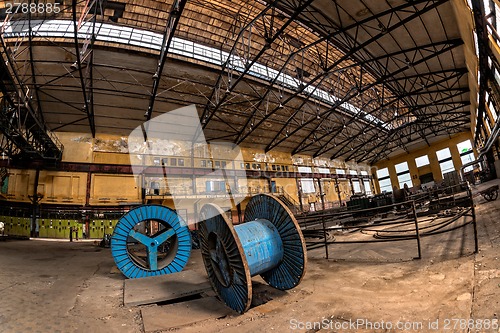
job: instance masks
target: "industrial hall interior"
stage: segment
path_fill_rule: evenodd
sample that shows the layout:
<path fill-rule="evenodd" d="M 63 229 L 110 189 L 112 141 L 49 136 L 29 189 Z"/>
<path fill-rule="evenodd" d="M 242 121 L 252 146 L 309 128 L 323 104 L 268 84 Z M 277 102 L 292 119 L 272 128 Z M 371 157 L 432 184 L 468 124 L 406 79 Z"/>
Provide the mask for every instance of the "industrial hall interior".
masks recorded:
<path fill-rule="evenodd" d="M 176 332 L 421 332 L 500 333 L 500 101 L 500 0 L 0 0 L 0 332 L 139 332 L 143 333 Z"/>

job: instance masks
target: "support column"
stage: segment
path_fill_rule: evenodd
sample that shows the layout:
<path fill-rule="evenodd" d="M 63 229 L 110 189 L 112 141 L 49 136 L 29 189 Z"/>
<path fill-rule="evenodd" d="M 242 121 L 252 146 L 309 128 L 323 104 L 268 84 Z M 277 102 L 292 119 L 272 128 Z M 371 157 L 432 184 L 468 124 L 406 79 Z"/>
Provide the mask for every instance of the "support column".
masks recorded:
<path fill-rule="evenodd" d="M 37 230 L 37 215 L 39 215 L 39 202 L 43 197 L 43 195 L 38 196 L 38 193 L 37 188 L 38 190 L 39 176 L 40 170 L 36 168 L 33 190 L 33 195 L 29 196 L 32 206 L 31 222 L 30 235 L 32 237 L 38 237 Z"/>
<path fill-rule="evenodd" d="M 242 223 L 242 216 L 241 203 L 238 203 L 236 206 L 238 217 L 238 223 Z"/>
<path fill-rule="evenodd" d="M 303 208 L 302 197 L 302 189 L 300 181 L 297 177 L 296 180 L 298 192 L 298 197 L 299 201 L 300 209 L 303 213 L 304 210 Z"/>
<path fill-rule="evenodd" d="M 340 192 L 339 183 L 337 178 L 335 178 L 335 188 L 337 192 L 339 201 L 339 206 L 342 206 L 341 194 Z"/>
<path fill-rule="evenodd" d="M 85 201 L 85 205 L 87 208 L 90 204 L 89 205 L 90 200 L 91 188 L 91 174 L 89 171 L 87 174 L 86 191 Z"/>
<path fill-rule="evenodd" d="M 325 210 L 325 202 L 324 198 L 325 194 L 324 195 L 321 182 L 321 178 L 319 178 L 318 181 L 318 187 L 320 195 L 320 198 L 322 206 L 322 210 Z"/>

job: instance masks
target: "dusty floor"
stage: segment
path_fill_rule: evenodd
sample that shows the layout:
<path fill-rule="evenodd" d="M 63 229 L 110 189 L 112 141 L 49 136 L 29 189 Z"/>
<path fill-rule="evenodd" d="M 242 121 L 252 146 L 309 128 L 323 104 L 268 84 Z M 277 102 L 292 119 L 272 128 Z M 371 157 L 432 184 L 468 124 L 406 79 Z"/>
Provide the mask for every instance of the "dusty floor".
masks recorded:
<path fill-rule="evenodd" d="M 182 332 L 352 332 L 499 332 L 500 302 L 500 199 L 488 203 L 481 197 L 475 197 L 480 253 L 473 254 L 474 245 L 471 226 L 448 233 L 424 238 L 422 242 L 423 260 L 412 260 L 416 255 L 415 241 L 362 245 L 331 245 L 330 260 L 324 259 L 324 250 L 310 251 L 307 273 L 302 283 L 295 289 L 285 292 L 276 291 L 264 285 L 258 276 L 254 278 L 254 299 L 262 305 L 253 306 L 247 313 L 202 321 L 175 330 Z M 57 242 L 33 240 L 29 241 L 0 241 L 0 332 L 144 332 L 140 307 L 123 307 L 123 275 L 115 272 L 110 250 L 97 247 L 91 242 Z M 194 251 L 187 269 L 204 270 L 198 251 Z"/>

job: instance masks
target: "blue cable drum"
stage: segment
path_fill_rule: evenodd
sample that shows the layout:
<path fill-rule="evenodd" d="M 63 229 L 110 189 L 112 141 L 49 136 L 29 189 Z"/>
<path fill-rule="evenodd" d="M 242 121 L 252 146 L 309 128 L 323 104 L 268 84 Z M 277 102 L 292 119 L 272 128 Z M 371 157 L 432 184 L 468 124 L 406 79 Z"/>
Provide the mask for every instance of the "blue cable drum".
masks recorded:
<path fill-rule="evenodd" d="M 222 300 L 231 308 L 240 313 L 247 311 L 251 305 L 252 293 L 251 277 L 260 274 L 267 283 L 276 288 L 283 290 L 290 289 L 299 284 L 305 273 L 306 265 L 306 251 L 305 242 L 299 227 L 292 213 L 282 202 L 270 195 L 258 195 L 251 198 L 245 210 L 245 223 L 233 226 L 221 208 L 213 204 L 205 204 L 201 211 L 202 221 L 199 228 L 202 255 L 209 279 L 213 288 Z"/>
<path fill-rule="evenodd" d="M 261 277 L 270 285 L 277 289 L 286 290 L 293 288 L 299 284 L 305 274 L 307 261 L 305 240 L 304 239 L 300 227 L 293 214 L 286 205 L 271 195 L 262 194 L 252 197 L 246 207 L 244 217 L 245 222 L 263 219 L 270 221 L 275 227 L 279 234 L 283 244 L 283 258 L 279 265 L 261 274 Z"/>
<path fill-rule="evenodd" d="M 111 240 L 111 250 L 113 258 L 117 266 L 124 275 L 129 278 L 137 278 L 168 274 L 181 271 L 187 263 L 191 250 L 191 236 L 186 223 L 175 211 L 167 207 L 159 205 L 144 205 L 132 209 L 119 220 L 115 227 Z M 163 227 L 151 236 L 140 230 L 144 228 L 146 220 L 157 222 Z"/>

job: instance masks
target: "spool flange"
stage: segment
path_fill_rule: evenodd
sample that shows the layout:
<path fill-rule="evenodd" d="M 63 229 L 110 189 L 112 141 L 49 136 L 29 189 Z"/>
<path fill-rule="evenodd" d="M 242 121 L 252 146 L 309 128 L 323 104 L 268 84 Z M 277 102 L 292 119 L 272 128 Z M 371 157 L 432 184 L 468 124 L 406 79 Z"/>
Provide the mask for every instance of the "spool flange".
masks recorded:
<path fill-rule="evenodd" d="M 231 308 L 240 313 L 247 311 L 251 305 L 252 293 L 251 277 L 260 274 L 265 281 L 275 288 L 283 290 L 291 289 L 299 284 L 305 273 L 307 259 L 305 242 L 297 222 L 289 209 L 280 201 L 272 196 L 263 194 L 252 197 L 246 207 L 245 214 L 245 223 L 235 226 L 229 220 L 221 208 L 213 204 L 206 204 L 201 211 L 202 221 L 200 225 L 201 250 L 208 276 L 213 288 L 224 302 Z"/>
<path fill-rule="evenodd" d="M 183 219 L 173 210 L 167 207 L 159 205 L 144 205 L 132 209 L 118 221 L 111 239 L 111 250 L 113 258 L 117 266 L 124 275 L 129 278 L 137 278 L 167 274 L 181 271 L 188 261 L 191 250 L 191 238 L 189 230 Z M 146 222 L 158 222 L 159 230 L 153 234 L 146 232 Z"/>

